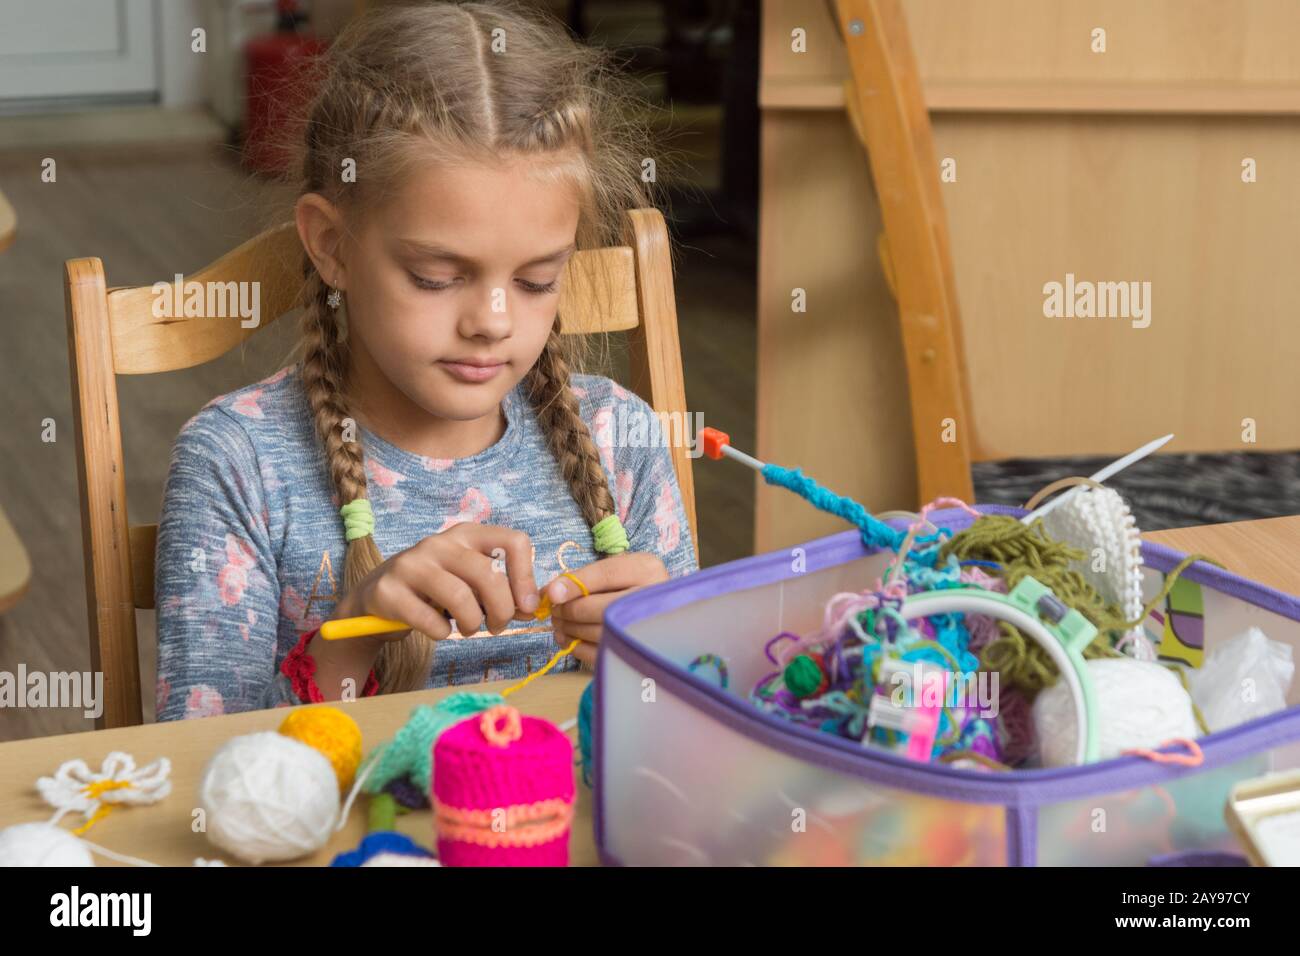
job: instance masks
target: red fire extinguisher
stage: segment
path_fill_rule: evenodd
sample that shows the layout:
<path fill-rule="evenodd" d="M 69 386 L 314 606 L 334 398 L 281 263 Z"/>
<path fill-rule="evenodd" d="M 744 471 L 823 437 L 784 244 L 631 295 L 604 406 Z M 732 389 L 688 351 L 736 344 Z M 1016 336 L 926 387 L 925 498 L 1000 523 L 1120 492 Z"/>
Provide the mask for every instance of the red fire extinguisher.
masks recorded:
<path fill-rule="evenodd" d="M 296 0 L 277 0 L 278 21 L 275 34 L 250 39 L 245 46 L 245 60 L 247 77 L 243 150 L 244 163 L 251 169 L 274 174 L 286 171 L 292 155 L 292 149 L 301 139 L 300 131 L 310 93 L 309 70 L 313 60 L 325 50 L 328 43 L 304 30 L 305 19 Z"/>

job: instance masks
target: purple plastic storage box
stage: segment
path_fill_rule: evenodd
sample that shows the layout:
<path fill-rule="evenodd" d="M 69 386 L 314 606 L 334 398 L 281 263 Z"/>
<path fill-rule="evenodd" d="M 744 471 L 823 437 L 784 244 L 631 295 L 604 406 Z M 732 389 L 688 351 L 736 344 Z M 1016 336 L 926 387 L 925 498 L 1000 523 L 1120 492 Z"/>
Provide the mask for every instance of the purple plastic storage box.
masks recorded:
<path fill-rule="evenodd" d="M 1193 769 L 1127 757 L 1076 767 L 992 773 L 912 762 L 890 752 L 791 724 L 753 709 L 746 699 L 755 682 L 770 670 L 762 646 L 782 629 L 806 634 L 820 626 L 825 601 L 835 593 L 871 587 L 894 555 L 866 550 L 858 530 L 849 530 L 793 548 L 739 560 L 633 593 L 607 609 L 598 668 L 593 735 L 596 843 L 605 863 L 630 865 L 1163 865 L 1234 859 L 1239 852 L 1222 815 L 1230 786 L 1242 779 L 1300 766 L 1300 694 L 1293 685 L 1287 710 L 1199 739 L 1205 762 Z M 1203 621 L 1186 628 L 1210 650 L 1254 624 L 1272 639 L 1300 646 L 1300 600 L 1200 562 L 1181 576 L 1202 605 Z M 1143 547 L 1146 594 L 1153 597 L 1182 554 L 1149 542 Z M 729 688 L 723 691 L 711 668 L 690 673 L 687 664 L 705 652 L 721 656 L 729 669 Z M 963 512 L 939 512 L 931 520 L 957 530 L 970 522 Z M 1020 510 L 987 505 L 983 512 L 1020 515 Z"/>

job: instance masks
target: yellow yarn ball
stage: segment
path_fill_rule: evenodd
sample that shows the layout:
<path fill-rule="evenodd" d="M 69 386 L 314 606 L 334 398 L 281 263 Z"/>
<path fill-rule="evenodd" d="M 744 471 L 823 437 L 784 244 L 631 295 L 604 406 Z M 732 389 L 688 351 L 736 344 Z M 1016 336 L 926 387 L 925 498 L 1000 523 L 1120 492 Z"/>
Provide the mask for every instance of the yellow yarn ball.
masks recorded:
<path fill-rule="evenodd" d="M 359 727 L 353 718 L 337 707 L 317 706 L 292 711 L 279 727 L 279 733 L 302 742 L 323 754 L 330 762 L 338 779 L 340 790 L 346 790 L 351 786 L 362 757 L 362 735 Z"/>

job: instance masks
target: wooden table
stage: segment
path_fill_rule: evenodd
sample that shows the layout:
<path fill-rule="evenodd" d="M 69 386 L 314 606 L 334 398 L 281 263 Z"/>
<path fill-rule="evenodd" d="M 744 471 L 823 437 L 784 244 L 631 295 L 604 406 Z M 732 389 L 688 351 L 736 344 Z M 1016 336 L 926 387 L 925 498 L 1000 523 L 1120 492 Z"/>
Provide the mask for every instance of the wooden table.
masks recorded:
<path fill-rule="evenodd" d="M 153 807 L 118 807 L 85 833 L 86 839 L 106 848 L 163 865 L 190 866 L 197 856 L 242 865 L 210 844 L 203 834 L 190 831 L 199 780 L 205 763 L 224 741 L 236 735 L 277 729 L 288 711 L 284 708 L 232 715 L 0 743 L 0 827 L 47 819 L 53 814 L 33 786 L 39 777 L 52 774 L 67 759 L 82 758 L 96 771 L 109 751 L 127 751 L 140 766 L 165 755 L 172 763 L 173 792 Z M 414 706 L 433 703 L 456 690 L 499 691 L 515 682 L 507 681 L 378 697 L 342 704 L 361 726 L 365 750 L 391 737 L 406 720 Z M 508 698 L 522 711 L 560 723 L 576 716 L 579 697 L 592 676 L 589 672 L 570 672 L 542 677 Z M 594 865 L 597 861 L 592 829 L 590 790 L 580 782 L 570 850 L 571 865 Z M 346 826 L 319 852 L 292 865 L 328 865 L 336 853 L 356 847 L 366 831 L 365 799 L 360 797 L 353 808 Z M 427 847 L 433 843 L 431 818 L 428 810 L 399 815 L 397 828 Z M 64 818 L 69 829 L 82 823 L 79 813 Z M 119 865 L 96 854 L 96 866 Z"/>
<path fill-rule="evenodd" d="M 1168 530 L 1146 534 L 1143 538 L 1188 553 L 1197 553 L 1216 559 L 1231 572 L 1288 593 L 1300 594 L 1300 515 L 1278 518 Z"/>
<path fill-rule="evenodd" d="M 33 788 L 36 778 L 53 773 L 64 760 L 81 757 L 96 769 L 110 750 L 124 750 L 142 764 L 166 755 L 172 762 L 173 794 L 154 807 L 116 809 L 86 834 L 87 838 L 110 849 L 162 864 L 189 865 L 196 857 L 225 858 L 200 835 L 189 830 L 199 777 L 206 761 L 222 742 L 235 735 L 276 728 L 286 713 L 282 709 L 179 722 L 41 738 L 0 744 L 0 826 L 49 818 L 50 812 Z M 1300 516 L 1151 533 L 1145 537 L 1182 551 L 1197 552 L 1216 558 L 1234 572 L 1291 593 L 1300 592 L 1300 569 L 1293 557 L 1300 552 L 1300 520 Z M 452 691 L 443 689 L 375 698 L 345 704 L 361 726 L 366 749 L 389 737 L 404 723 L 414 705 L 434 702 Z M 521 710 L 559 723 L 576 715 L 578 699 L 591 675 L 585 673 L 565 673 L 539 679 L 510 698 Z M 571 846 L 572 865 L 597 864 L 591 821 L 591 792 L 581 784 Z M 365 809 L 354 807 L 347 826 L 321 851 L 297 865 L 326 865 L 337 852 L 355 847 L 365 832 Z M 428 810 L 400 816 L 398 828 L 427 846 L 432 840 Z M 495 682 L 455 690 L 501 690 L 508 682 Z M 101 866 L 112 862 L 96 857 Z"/>

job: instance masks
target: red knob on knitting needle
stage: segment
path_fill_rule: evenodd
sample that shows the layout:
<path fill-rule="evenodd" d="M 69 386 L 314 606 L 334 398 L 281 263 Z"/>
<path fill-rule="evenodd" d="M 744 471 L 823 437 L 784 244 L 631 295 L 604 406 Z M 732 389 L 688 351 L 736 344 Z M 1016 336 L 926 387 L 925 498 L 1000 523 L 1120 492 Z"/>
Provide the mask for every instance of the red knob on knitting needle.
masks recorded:
<path fill-rule="evenodd" d="M 698 438 L 702 440 L 704 453 L 709 457 L 716 460 L 721 458 L 723 453 L 722 448 L 730 444 L 729 435 L 717 429 L 706 426 L 700 430 Z"/>

